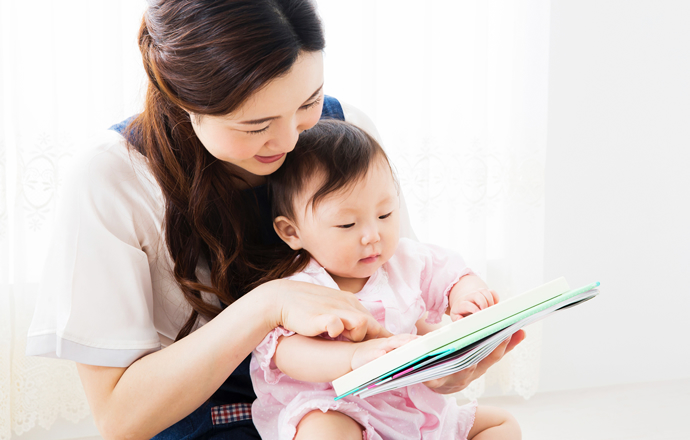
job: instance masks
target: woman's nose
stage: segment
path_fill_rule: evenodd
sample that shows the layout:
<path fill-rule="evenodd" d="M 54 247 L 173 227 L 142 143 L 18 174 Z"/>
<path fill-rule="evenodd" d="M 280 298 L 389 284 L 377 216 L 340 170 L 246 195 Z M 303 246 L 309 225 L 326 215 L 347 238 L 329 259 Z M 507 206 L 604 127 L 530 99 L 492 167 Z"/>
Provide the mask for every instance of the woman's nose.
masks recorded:
<path fill-rule="evenodd" d="M 276 133 L 275 137 L 270 142 L 270 147 L 277 152 L 284 153 L 288 153 L 292 151 L 302 130 L 293 122 L 284 125 L 284 127 Z"/>

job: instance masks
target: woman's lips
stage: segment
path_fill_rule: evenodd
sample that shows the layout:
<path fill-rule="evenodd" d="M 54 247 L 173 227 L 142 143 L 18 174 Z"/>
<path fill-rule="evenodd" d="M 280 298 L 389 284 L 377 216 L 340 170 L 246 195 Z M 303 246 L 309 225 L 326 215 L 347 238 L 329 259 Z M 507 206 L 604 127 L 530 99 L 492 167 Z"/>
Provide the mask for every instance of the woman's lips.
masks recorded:
<path fill-rule="evenodd" d="M 257 155 L 253 157 L 258 161 L 262 163 L 272 163 L 282 158 L 285 154 L 286 153 L 284 153 L 272 156 L 261 156 Z"/>
<path fill-rule="evenodd" d="M 373 255 L 369 257 L 361 259 L 360 258 L 360 262 L 365 263 L 371 263 L 375 262 L 379 258 L 380 254 L 376 254 L 378 255 Z"/>

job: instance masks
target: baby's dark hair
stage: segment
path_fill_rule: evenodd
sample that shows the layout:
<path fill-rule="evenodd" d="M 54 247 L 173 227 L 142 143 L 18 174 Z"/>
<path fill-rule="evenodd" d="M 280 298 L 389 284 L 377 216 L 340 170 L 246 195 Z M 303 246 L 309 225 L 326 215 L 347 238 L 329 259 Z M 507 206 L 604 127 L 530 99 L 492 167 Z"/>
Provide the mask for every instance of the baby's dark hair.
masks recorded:
<path fill-rule="evenodd" d="M 294 151 L 288 154 L 283 165 L 269 177 L 269 188 L 272 197 L 273 217 L 283 216 L 295 220 L 295 198 L 304 191 L 306 186 L 314 176 L 319 176 L 322 180 L 321 186 L 311 198 L 307 206 L 313 209 L 328 195 L 348 189 L 365 177 L 372 165 L 380 160 L 390 169 L 390 163 L 383 149 L 375 139 L 363 130 L 350 123 L 332 119 L 326 119 L 319 122 L 312 128 L 301 133 Z"/>
<path fill-rule="evenodd" d="M 268 177 L 268 186 L 272 201 L 272 217 L 284 216 L 294 221 L 296 212 L 295 200 L 304 190 L 314 176 L 320 177 L 323 182 L 304 209 L 314 208 L 329 195 L 347 190 L 366 176 L 372 166 L 380 161 L 391 170 L 391 174 L 395 177 L 386 154 L 377 141 L 363 130 L 351 124 L 337 120 L 326 119 L 319 122 L 312 128 L 301 134 L 294 150 L 288 154 L 284 163 L 279 169 Z M 271 280 L 287 277 L 303 270 L 309 263 L 311 256 L 306 249 L 292 250 L 285 244 L 275 253 L 276 260 L 260 281 L 249 287 L 252 288 Z"/>

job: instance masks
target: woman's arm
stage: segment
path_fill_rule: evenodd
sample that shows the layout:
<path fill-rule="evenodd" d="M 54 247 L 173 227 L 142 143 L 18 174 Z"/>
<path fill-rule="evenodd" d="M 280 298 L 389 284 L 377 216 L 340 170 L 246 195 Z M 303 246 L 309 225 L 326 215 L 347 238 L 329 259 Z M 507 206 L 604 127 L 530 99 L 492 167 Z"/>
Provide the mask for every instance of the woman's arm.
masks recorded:
<path fill-rule="evenodd" d="M 417 337 L 413 335 L 405 334 L 384 338 L 374 339 L 361 342 L 334 341 L 316 337 L 307 337 L 296 335 L 280 338 L 274 358 L 277 368 L 294 379 L 309 382 L 330 382 L 412 340 Z"/>
<path fill-rule="evenodd" d="M 190 414 L 212 395 L 246 356 L 259 344 L 268 332 L 279 325 L 300 334 L 312 336 L 327 332 L 334 337 L 341 333 L 354 340 L 388 334 L 359 303 L 353 295 L 313 284 L 284 280 L 269 282 L 250 292 L 228 307 L 215 318 L 188 336 L 162 350 L 145 356 L 126 368 L 104 367 L 78 364 L 78 369 L 95 421 L 104 439 L 148 439 Z"/>

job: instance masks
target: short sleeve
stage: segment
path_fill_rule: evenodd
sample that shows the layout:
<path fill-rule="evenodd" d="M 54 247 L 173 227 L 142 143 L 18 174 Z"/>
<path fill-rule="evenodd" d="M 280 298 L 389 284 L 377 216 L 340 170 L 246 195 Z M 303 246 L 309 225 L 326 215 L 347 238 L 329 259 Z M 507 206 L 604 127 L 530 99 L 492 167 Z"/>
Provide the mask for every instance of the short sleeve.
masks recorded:
<path fill-rule="evenodd" d="M 153 321 L 153 296 L 148 256 L 142 249 L 146 230 L 158 227 L 150 221 L 151 195 L 139 179 L 122 138 L 112 131 L 97 147 L 77 159 L 65 183 L 51 244 L 41 280 L 36 308 L 27 338 L 27 354 L 68 359 L 87 364 L 118 367 L 126 367 L 139 358 L 160 348 L 160 340 Z"/>
<path fill-rule="evenodd" d="M 473 273 L 467 266 L 464 260 L 458 253 L 436 245 L 420 243 L 407 239 L 401 239 L 397 253 L 401 254 L 405 258 L 418 261 L 421 270 L 419 279 L 422 298 L 426 306 L 428 313 L 427 322 L 432 324 L 440 322 L 448 306 L 448 297 L 451 289 L 461 277 Z"/>
<path fill-rule="evenodd" d="M 282 327 L 277 327 L 267 335 L 252 353 L 253 359 L 256 363 L 256 371 L 252 373 L 262 375 L 265 382 L 269 384 L 276 384 L 285 374 L 277 368 L 273 360 L 280 337 L 285 336 L 292 336 L 294 332 L 287 330 Z"/>

